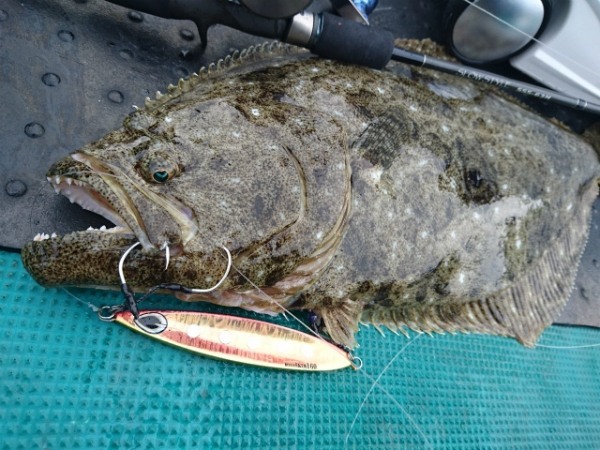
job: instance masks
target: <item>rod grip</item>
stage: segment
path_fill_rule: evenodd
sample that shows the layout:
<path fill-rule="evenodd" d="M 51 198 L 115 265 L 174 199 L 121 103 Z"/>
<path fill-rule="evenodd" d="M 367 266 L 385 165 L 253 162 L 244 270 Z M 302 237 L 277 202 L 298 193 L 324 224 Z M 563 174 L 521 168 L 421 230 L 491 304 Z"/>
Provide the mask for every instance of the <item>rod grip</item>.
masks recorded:
<path fill-rule="evenodd" d="M 365 66 L 377 69 L 385 67 L 391 58 L 394 47 L 394 35 L 389 31 L 370 27 L 344 18 L 325 13 L 321 17 L 320 29 L 315 42 L 311 49 L 313 53 L 326 58 L 347 63 Z"/>

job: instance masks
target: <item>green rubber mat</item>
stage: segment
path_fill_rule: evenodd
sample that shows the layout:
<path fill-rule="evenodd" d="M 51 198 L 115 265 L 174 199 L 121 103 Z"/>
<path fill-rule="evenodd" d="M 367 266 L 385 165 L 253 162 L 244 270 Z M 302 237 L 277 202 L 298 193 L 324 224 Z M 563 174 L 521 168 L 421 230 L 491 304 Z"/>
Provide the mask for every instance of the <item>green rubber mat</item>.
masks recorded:
<path fill-rule="evenodd" d="M 18 255 L 0 252 L 0 449 L 94 449 L 98 448 L 151 449 L 201 448 L 336 449 L 454 448 L 461 449 L 516 448 L 596 449 L 600 447 L 600 347 L 566 348 L 600 344 L 600 330 L 554 326 L 544 334 L 537 349 L 526 349 L 510 339 L 473 335 L 433 336 L 413 334 L 408 338 L 363 327 L 357 337 L 362 346 L 356 353 L 364 362 L 364 369 L 322 373 L 297 373 L 268 370 L 209 359 L 163 345 L 114 324 L 100 322 L 93 311 L 62 290 L 41 288 L 25 273 Z M 74 296 L 97 305 L 120 303 L 119 293 L 72 289 Z M 158 299 L 148 306 L 158 307 Z"/>

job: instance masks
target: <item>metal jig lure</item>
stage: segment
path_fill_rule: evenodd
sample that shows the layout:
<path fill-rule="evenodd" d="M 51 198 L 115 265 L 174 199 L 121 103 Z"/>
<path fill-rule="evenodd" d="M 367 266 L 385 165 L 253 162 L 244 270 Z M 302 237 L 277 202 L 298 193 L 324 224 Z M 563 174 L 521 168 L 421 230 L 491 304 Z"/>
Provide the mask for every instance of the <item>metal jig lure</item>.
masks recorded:
<path fill-rule="evenodd" d="M 317 335 L 313 336 L 297 330 L 267 322 L 240 317 L 195 311 L 155 310 L 138 310 L 138 303 L 160 288 L 195 293 L 212 291 L 218 288 L 228 276 L 232 266 L 232 256 L 227 248 L 223 247 L 229 259 L 224 276 L 210 289 L 194 289 L 176 284 L 163 284 L 155 286 L 138 301 L 128 286 L 124 275 L 123 266 L 127 257 L 134 248 L 138 246 L 139 241 L 125 251 L 119 262 L 118 270 L 125 301 L 123 305 L 102 307 L 97 312 L 101 320 L 118 323 L 153 339 L 202 355 L 235 362 L 273 368 L 298 371 L 331 371 L 351 366 L 355 369 L 360 369 L 363 361 Z"/>

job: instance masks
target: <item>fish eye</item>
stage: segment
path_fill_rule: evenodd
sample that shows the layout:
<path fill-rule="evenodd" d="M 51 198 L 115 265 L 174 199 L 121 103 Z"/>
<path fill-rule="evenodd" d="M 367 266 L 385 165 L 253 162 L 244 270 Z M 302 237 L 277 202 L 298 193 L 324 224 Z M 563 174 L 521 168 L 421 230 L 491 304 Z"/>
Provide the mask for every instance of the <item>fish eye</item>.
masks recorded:
<path fill-rule="evenodd" d="M 140 152 L 136 155 L 138 159 L 136 166 L 138 173 L 147 181 L 153 183 L 163 184 L 171 180 L 180 174 L 183 169 L 174 156 L 162 150 L 158 150 L 152 148 Z"/>
<path fill-rule="evenodd" d="M 166 171 L 157 171 L 153 173 L 153 178 L 156 182 L 161 183 L 165 183 L 169 178 L 169 173 Z"/>

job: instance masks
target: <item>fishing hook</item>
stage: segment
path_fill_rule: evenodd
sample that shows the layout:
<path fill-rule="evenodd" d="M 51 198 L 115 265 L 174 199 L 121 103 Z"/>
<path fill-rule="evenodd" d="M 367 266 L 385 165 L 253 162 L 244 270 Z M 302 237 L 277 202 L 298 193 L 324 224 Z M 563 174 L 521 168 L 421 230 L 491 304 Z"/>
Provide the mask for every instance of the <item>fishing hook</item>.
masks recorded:
<path fill-rule="evenodd" d="M 170 260 L 170 249 L 167 241 L 165 241 L 161 248 L 161 250 L 165 250 L 166 254 L 166 263 L 165 268 L 165 272 L 168 268 Z"/>
<path fill-rule="evenodd" d="M 209 293 L 216 290 L 228 277 L 233 263 L 232 256 L 229 250 L 225 246 L 221 246 L 227 255 L 228 261 L 227 266 L 224 274 L 220 280 L 213 286 L 205 289 L 191 288 L 186 287 L 180 284 L 172 283 L 167 283 L 158 285 L 154 287 L 151 291 L 152 292 L 158 289 L 165 289 L 177 291 L 182 291 L 186 293 Z"/>

